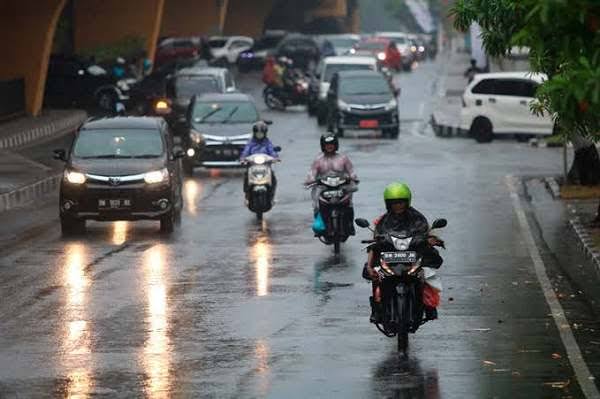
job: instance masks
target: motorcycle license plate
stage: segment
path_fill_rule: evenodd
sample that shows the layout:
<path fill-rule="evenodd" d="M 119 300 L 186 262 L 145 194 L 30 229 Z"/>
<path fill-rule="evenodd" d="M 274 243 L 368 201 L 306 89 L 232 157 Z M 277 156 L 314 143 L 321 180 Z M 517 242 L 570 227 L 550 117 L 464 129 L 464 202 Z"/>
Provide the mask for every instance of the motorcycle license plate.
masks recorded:
<path fill-rule="evenodd" d="M 376 120 L 362 120 L 359 122 L 359 126 L 362 128 L 377 128 L 379 125 L 378 120 L 374 119 Z"/>
<path fill-rule="evenodd" d="M 331 190 L 329 191 L 325 191 L 322 195 L 326 198 L 338 198 L 343 196 L 344 194 L 343 190 Z"/>
<path fill-rule="evenodd" d="M 127 199 L 101 199 L 99 200 L 98 201 L 98 207 L 101 209 L 117 209 L 130 208 L 131 206 L 131 200 Z"/>
<path fill-rule="evenodd" d="M 384 252 L 381 254 L 381 258 L 384 262 L 388 264 L 401 263 L 417 263 L 417 253 L 414 251 L 402 251 L 400 252 Z"/>

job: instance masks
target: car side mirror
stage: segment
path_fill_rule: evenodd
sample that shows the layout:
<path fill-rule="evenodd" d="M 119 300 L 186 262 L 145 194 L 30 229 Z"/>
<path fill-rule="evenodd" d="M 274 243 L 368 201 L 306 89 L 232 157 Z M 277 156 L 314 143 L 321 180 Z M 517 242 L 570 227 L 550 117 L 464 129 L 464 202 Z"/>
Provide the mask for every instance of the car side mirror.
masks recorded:
<path fill-rule="evenodd" d="M 281 152 L 282 150 L 281 146 L 276 146 L 273 148 L 275 152 Z"/>
<path fill-rule="evenodd" d="M 365 219 L 361 218 L 357 218 L 356 220 L 355 218 L 355 222 L 359 227 L 364 228 L 368 228 L 370 225 L 369 221 L 368 221 Z"/>
<path fill-rule="evenodd" d="M 54 155 L 53 156 L 54 159 L 64 161 L 66 162 L 66 151 L 63 149 L 57 149 L 53 151 Z"/>
<path fill-rule="evenodd" d="M 447 226 L 447 220 L 442 218 L 443 219 L 436 219 L 432 224 L 432 229 L 443 228 Z"/>

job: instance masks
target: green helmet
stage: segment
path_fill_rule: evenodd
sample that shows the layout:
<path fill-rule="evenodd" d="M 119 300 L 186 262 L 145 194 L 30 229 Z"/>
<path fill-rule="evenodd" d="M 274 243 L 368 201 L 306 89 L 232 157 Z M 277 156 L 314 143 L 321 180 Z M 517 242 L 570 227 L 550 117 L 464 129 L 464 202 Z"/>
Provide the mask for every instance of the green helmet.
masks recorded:
<path fill-rule="evenodd" d="M 395 182 L 390 184 L 385 188 L 384 193 L 384 199 L 386 203 L 393 200 L 406 200 L 410 207 L 411 203 L 412 196 L 410 188 L 405 183 Z"/>

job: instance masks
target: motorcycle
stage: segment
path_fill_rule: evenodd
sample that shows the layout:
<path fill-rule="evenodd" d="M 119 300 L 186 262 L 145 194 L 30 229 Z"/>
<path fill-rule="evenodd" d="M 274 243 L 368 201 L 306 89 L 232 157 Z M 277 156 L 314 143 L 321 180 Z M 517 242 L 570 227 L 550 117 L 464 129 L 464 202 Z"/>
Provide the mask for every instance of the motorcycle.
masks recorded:
<path fill-rule="evenodd" d="M 299 73 L 296 73 L 292 86 L 281 88 L 270 85 L 266 86 L 263 92 L 263 98 L 265 103 L 269 109 L 285 110 L 285 107 L 297 105 L 306 105 L 308 102 L 309 83 L 305 76 Z"/>
<path fill-rule="evenodd" d="M 263 213 L 268 212 L 272 207 L 275 194 L 274 177 L 272 169 L 272 164 L 279 161 L 278 159 L 265 154 L 255 154 L 245 158 L 244 163 L 247 167 L 246 176 L 247 185 L 246 192 L 247 205 L 250 211 L 254 212 L 259 220 L 262 219 Z M 280 152 L 282 147 L 274 147 L 275 151 Z"/>
<path fill-rule="evenodd" d="M 333 245 L 335 254 L 340 254 L 340 244 L 346 241 L 351 234 L 352 224 L 352 217 L 350 201 L 353 192 L 358 191 L 354 183 L 358 183 L 358 181 L 353 182 L 347 174 L 334 173 L 319 178 L 317 182 L 308 186 L 307 188 L 318 186 L 319 192 L 319 211 L 324 223 L 325 227 L 324 231 L 318 235 L 319 240 L 326 245 Z"/>
<path fill-rule="evenodd" d="M 432 268 L 438 268 L 441 264 L 441 259 L 435 251 L 435 259 L 431 257 L 431 248 L 428 243 L 428 238 L 434 237 L 439 241 L 439 246 L 444 247 L 444 242 L 431 234 L 431 230 L 445 227 L 448 222 L 444 219 L 437 219 L 433 223 L 429 232 L 424 235 L 418 235 L 405 231 L 376 235 L 373 239 L 360 241 L 362 243 L 369 244 L 368 248 L 380 255 L 374 268 L 378 274 L 381 285 L 383 312 L 383 322 L 375 325 L 379 331 L 388 337 L 397 337 L 398 351 L 406 356 L 408 352 L 409 342 L 408 334 L 416 332 L 420 326 L 430 319 L 424 318 L 425 308 L 423 301 L 424 284 L 441 289 Z M 368 220 L 357 218 L 356 223 L 359 227 L 371 229 Z"/>

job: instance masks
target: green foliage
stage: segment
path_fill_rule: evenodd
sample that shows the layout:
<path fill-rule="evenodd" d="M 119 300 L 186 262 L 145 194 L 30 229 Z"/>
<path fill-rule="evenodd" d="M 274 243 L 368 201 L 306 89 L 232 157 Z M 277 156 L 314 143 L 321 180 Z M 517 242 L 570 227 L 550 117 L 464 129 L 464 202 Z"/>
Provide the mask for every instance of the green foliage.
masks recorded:
<path fill-rule="evenodd" d="M 134 36 L 129 36 L 115 43 L 81 51 L 79 55 L 86 57 L 94 56 L 97 63 L 113 62 L 118 57 L 122 57 L 128 59 L 138 56 L 145 50 L 145 38 Z"/>
<path fill-rule="evenodd" d="M 547 74 L 549 78 L 537 91 L 537 97 L 541 108 L 554 115 L 562 130 L 566 135 L 581 134 L 596 140 L 600 139 L 600 6 L 597 0 L 458 0 L 451 11 L 457 29 L 466 31 L 474 21 L 482 26 L 482 38 L 487 51 L 492 56 L 503 56 L 508 54 L 513 46 L 522 46 L 530 48 L 529 60 L 533 71 Z"/>

